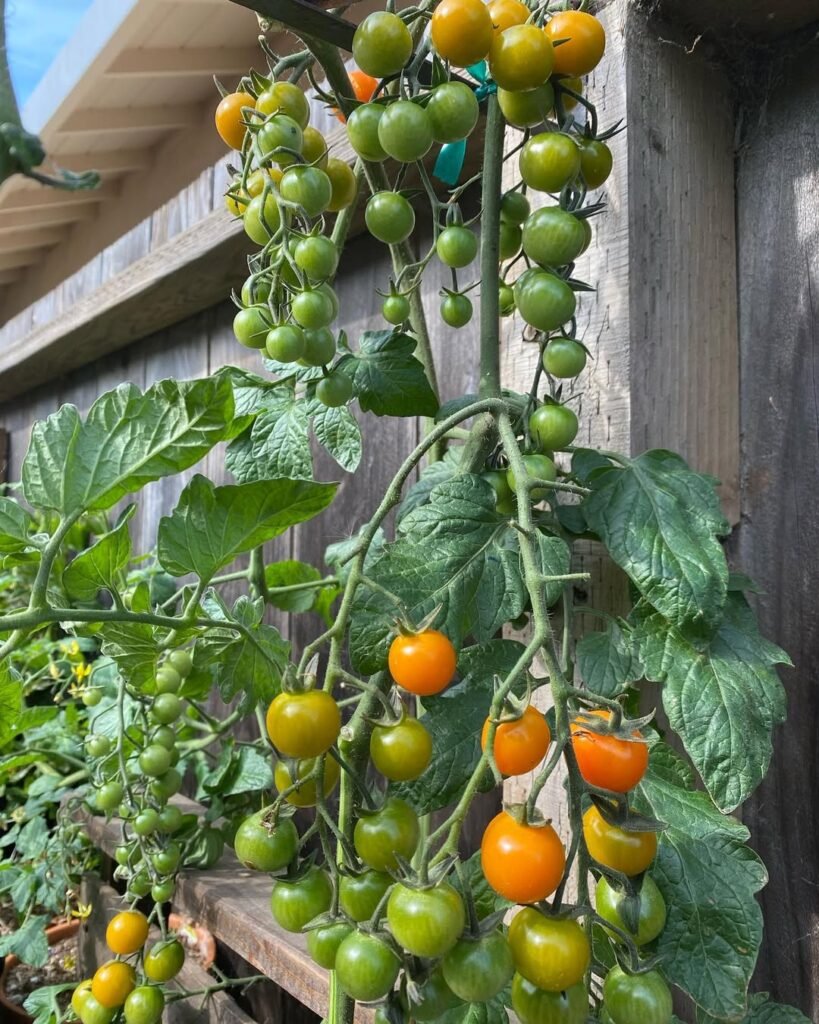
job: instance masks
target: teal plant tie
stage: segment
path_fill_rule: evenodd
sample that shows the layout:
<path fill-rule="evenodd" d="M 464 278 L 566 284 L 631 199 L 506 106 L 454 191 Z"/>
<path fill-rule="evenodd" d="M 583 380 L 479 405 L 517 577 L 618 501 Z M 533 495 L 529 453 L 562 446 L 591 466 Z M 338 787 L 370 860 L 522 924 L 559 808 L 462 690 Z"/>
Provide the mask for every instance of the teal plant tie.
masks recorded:
<path fill-rule="evenodd" d="M 442 146 L 433 169 L 433 176 L 448 185 L 454 187 L 458 183 L 464 164 L 466 152 L 466 139 L 451 143 L 447 143 Z M 467 70 L 472 77 L 480 83 L 475 91 L 476 98 L 480 101 L 484 100 L 493 92 L 497 90 L 496 84 L 489 79 L 488 69 L 486 61 L 481 61 L 468 67 Z"/>

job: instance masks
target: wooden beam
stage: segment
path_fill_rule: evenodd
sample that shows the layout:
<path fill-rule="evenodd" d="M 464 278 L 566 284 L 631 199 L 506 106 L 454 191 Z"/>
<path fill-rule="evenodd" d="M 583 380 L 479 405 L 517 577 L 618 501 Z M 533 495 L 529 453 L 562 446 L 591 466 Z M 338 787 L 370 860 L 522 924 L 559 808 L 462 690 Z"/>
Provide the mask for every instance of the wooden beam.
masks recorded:
<path fill-rule="evenodd" d="M 75 171 L 94 170 L 103 175 L 140 170 L 148 166 L 151 161 L 151 154 L 147 149 L 141 148 L 104 151 L 77 154 L 69 154 L 49 153 L 50 160 L 58 166 Z"/>
<path fill-rule="evenodd" d="M 0 228 L 0 252 L 5 252 L 38 248 L 55 244 L 62 240 L 63 234 L 59 229 L 46 227 L 33 229 L 17 229 L 4 231 Z"/>
<path fill-rule="evenodd" d="M 28 249 L 9 252 L 0 253 L 0 270 L 13 270 L 30 266 L 39 261 L 41 249 Z"/>
<path fill-rule="evenodd" d="M 56 131 L 61 135 L 80 133 L 106 133 L 132 131 L 166 129 L 170 130 L 183 128 L 197 120 L 199 113 L 199 107 L 194 105 L 176 105 L 178 106 L 83 109 L 78 110 L 57 127 Z"/>
<path fill-rule="evenodd" d="M 89 204 L 75 204 L 70 206 L 59 206 L 55 205 L 29 209 L 7 209 L 0 208 L 0 235 L 3 231 L 29 226 L 39 226 L 69 224 L 86 219 L 93 215 L 96 206 Z"/>
<path fill-rule="evenodd" d="M 816 4 L 802 0 L 662 0 L 654 6 L 663 18 L 695 33 L 701 33 L 711 41 L 722 42 L 719 37 L 725 32 L 741 32 L 764 39 L 783 35 L 819 22 L 819 11 Z"/>
<path fill-rule="evenodd" d="M 106 77 L 141 78 L 151 79 L 156 78 L 205 77 L 209 80 L 212 75 L 245 75 L 254 64 L 260 65 L 264 59 L 258 46 L 237 48 L 221 47 L 190 49 L 170 47 L 158 48 L 137 48 L 126 50 L 119 54 L 105 71 Z"/>
<path fill-rule="evenodd" d="M 349 52 L 352 52 L 352 40 L 356 25 L 331 13 L 322 10 L 308 0 L 232 0 L 232 2 L 280 23 L 302 35 L 314 36 Z"/>
<path fill-rule="evenodd" d="M 114 197 L 118 190 L 116 185 L 112 183 L 94 189 L 82 190 L 74 192 L 42 185 L 36 190 L 9 193 L 0 207 L 0 215 L 9 211 L 43 208 L 68 207 L 98 203 Z"/>
<path fill-rule="evenodd" d="M 0 287 L 2 287 L 14 283 L 21 275 L 20 271 L 12 270 L 0 272 Z"/>

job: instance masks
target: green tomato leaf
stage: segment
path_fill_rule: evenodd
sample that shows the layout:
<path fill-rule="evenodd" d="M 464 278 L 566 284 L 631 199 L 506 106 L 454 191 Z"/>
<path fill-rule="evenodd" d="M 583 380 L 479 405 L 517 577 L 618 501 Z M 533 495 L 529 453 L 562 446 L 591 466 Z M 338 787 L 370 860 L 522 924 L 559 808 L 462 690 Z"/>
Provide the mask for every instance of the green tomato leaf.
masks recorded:
<path fill-rule="evenodd" d="M 62 1019 L 62 1010 L 58 996 L 62 993 L 76 988 L 76 981 L 54 985 L 41 987 L 32 992 L 24 1001 L 24 1009 L 33 1017 L 33 1024 L 55 1024 Z"/>
<path fill-rule="evenodd" d="M 490 886 L 482 870 L 480 851 L 476 851 L 466 860 L 461 863 L 460 872 L 453 874 L 450 878 L 450 882 L 457 891 L 463 893 L 459 875 L 463 875 L 465 881 L 474 901 L 478 918 L 481 920 L 502 909 L 513 907 L 512 903 L 501 896 Z"/>
<path fill-rule="evenodd" d="M 175 474 L 199 461 L 227 434 L 234 414 L 233 395 L 228 378 L 209 378 L 193 382 L 161 381 L 142 393 L 133 384 L 124 384 L 100 397 L 92 406 L 84 423 L 75 407 L 67 405 L 34 426 L 22 473 L 25 498 L 33 505 L 67 514 L 109 508 L 124 496 L 161 477 Z"/>
<path fill-rule="evenodd" d="M 101 625 L 99 632 L 102 653 L 113 659 L 122 676 L 136 689 L 151 688 L 155 680 L 160 653 L 152 626 L 144 623 L 126 622 L 106 622 Z M 93 686 L 98 684 L 98 669 L 96 665 L 90 681 Z"/>
<path fill-rule="evenodd" d="M 348 538 L 330 545 L 326 548 L 324 558 L 327 565 L 331 567 L 340 580 L 344 584 L 349 576 L 350 566 L 361 540 L 362 527 L 357 533 Z M 370 567 L 386 549 L 387 542 L 383 531 L 379 526 L 368 549 L 364 563 L 365 571 L 369 571 Z"/>
<path fill-rule="evenodd" d="M 556 576 L 565 575 L 569 572 L 571 555 L 568 545 L 561 538 L 538 531 L 537 536 L 541 567 L 544 576 Z M 561 598 L 565 585 L 565 581 L 551 581 L 546 583 L 544 589 L 547 605 L 551 606 Z"/>
<path fill-rule="evenodd" d="M 268 564 L 265 568 L 265 582 L 270 591 L 269 596 L 270 603 L 282 610 L 292 612 L 305 612 L 314 607 L 317 596 L 322 588 L 316 587 L 299 590 L 288 593 L 275 593 L 276 588 L 290 587 L 321 580 L 321 574 L 311 565 L 295 560 L 290 560 Z"/>
<path fill-rule="evenodd" d="M 256 748 L 243 746 L 232 751 L 226 765 L 218 765 L 203 781 L 203 787 L 206 793 L 217 792 L 223 797 L 245 793 L 258 793 L 273 788 L 273 775 L 270 758 L 263 756 Z"/>
<path fill-rule="evenodd" d="M 578 643 L 576 649 L 577 667 L 590 692 L 611 699 L 622 692 L 631 684 L 643 678 L 643 670 L 635 650 L 630 627 L 611 621 L 604 632 L 587 633 Z"/>
<path fill-rule="evenodd" d="M 730 811 L 746 800 L 766 774 L 772 755 L 772 728 L 785 720 L 786 706 L 783 687 L 773 665 L 791 663 L 786 653 L 760 635 L 751 609 L 740 592 L 731 592 L 725 607 L 725 618 L 706 651 L 697 651 L 660 614 L 649 614 L 635 623 L 635 638 L 647 679 L 663 683 L 663 704 L 672 728 L 681 738 L 711 797 L 722 811 Z"/>
<path fill-rule="evenodd" d="M 229 445 L 226 454 L 226 466 L 241 483 L 282 478 L 312 480 L 313 468 L 309 434 L 309 420 L 306 402 L 296 398 L 294 390 L 289 387 L 280 387 L 266 399 L 264 410 L 258 415 L 249 429 Z"/>
<path fill-rule="evenodd" d="M 391 790 L 412 804 L 419 813 L 426 813 L 446 806 L 457 798 L 477 765 L 481 755 L 480 735 L 493 698 L 495 676 L 504 678 L 516 663 L 525 649 L 518 641 L 494 639 L 480 645 L 464 648 L 458 656 L 459 681 L 438 695 L 424 699 L 424 724 L 432 736 L 434 754 L 430 765 L 418 780 L 391 785 Z M 488 768 L 480 790 L 485 791 L 495 784 Z M 526 687 L 522 681 L 519 692 Z"/>
<path fill-rule="evenodd" d="M 808 1018 L 803 1015 L 799 1010 L 793 1007 L 773 1002 L 768 993 L 753 995 L 750 1000 L 747 1013 L 737 1024 L 811 1024 Z M 700 1009 L 697 1018 L 697 1024 L 717 1024 L 717 1019 Z"/>
<path fill-rule="evenodd" d="M 460 463 L 461 451 L 457 448 L 447 450 L 443 458 L 421 468 L 420 479 L 408 489 L 396 513 L 396 525 L 400 524 L 404 517 L 415 508 L 427 503 L 433 490 L 438 484 L 442 483 L 456 475 Z"/>
<path fill-rule="evenodd" d="M 312 414 L 312 426 L 318 441 L 338 464 L 348 472 L 352 473 L 358 468 L 362 454 L 362 441 L 361 432 L 358 422 L 346 406 L 335 408 L 327 408 L 316 401 Z"/>
<path fill-rule="evenodd" d="M 0 662 L 0 747 L 4 746 L 19 731 L 16 727 L 23 708 L 23 684 L 19 675 L 10 665 L 8 661 Z"/>
<path fill-rule="evenodd" d="M 25 921 L 21 927 L 10 933 L 0 936 L 0 956 L 16 955 L 22 962 L 38 967 L 44 966 L 48 959 L 48 943 L 46 938 L 45 931 L 49 918 L 44 915 L 31 915 Z"/>
<path fill-rule="evenodd" d="M 680 457 L 664 450 L 654 450 L 632 459 L 626 468 L 613 466 L 592 472 L 588 481 L 593 493 L 581 505 L 588 525 L 601 539 L 616 563 L 628 574 L 645 599 L 687 637 L 699 643 L 708 639 L 719 625 L 727 592 L 728 572 L 724 554 L 717 537 L 728 533 L 728 525 L 721 511 L 712 479 L 691 471 Z"/>
<path fill-rule="evenodd" d="M 501 994 L 486 1002 L 465 1004 L 448 1011 L 438 1018 L 436 1024 L 508 1024 L 509 1016 Z"/>
<path fill-rule="evenodd" d="M 291 526 L 311 519 L 330 504 L 337 488 L 336 484 L 321 484 L 302 480 L 280 479 L 217 487 L 204 477 L 196 475 L 181 494 L 178 504 L 170 516 L 161 518 L 158 533 L 158 558 L 163 567 L 175 577 L 193 572 L 205 581 L 238 556 L 285 532 Z"/>
<path fill-rule="evenodd" d="M 13 499 L 6 497 L 0 497 L 0 553 L 12 553 L 24 550 L 30 546 L 29 534 L 36 529 L 36 523 L 27 511 Z"/>
<path fill-rule="evenodd" d="M 422 364 L 413 354 L 417 344 L 415 338 L 398 330 L 366 331 L 360 339 L 358 353 L 343 356 L 337 365 L 352 380 L 354 393 L 362 410 L 380 416 L 434 416 L 438 408 L 438 402 L 429 384 Z"/>
<path fill-rule="evenodd" d="M 95 598 L 100 590 L 116 590 L 115 582 L 117 574 L 128 564 L 131 554 L 131 542 L 127 524 L 136 511 L 136 504 L 131 504 L 124 511 L 114 529 L 100 537 L 94 544 L 82 551 L 68 564 L 63 573 L 62 582 L 67 594 L 74 599 L 87 601 Z"/>
<path fill-rule="evenodd" d="M 705 793 L 696 791 L 693 772 L 670 748 L 659 742 L 652 748 L 649 769 L 635 794 L 635 808 L 667 823 L 668 827 L 660 836 L 658 855 L 651 872 L 667 903 L 667 924 L 657 941 L 657 953 L 662 959 L 662 971 L 670 982 L 687 992 L 701 1008 L 719 1018 L 738 1019 L 745 1012 L 748 986 L 754 970 L 762 934 L 761 910 L 754 896 L 767 882 L 766 869 L 754 852 L 745 845 L 749 831 L 735 819 L 721 815 Z"/>
<path fill-rule="evenodd" d="M 522 614 L 526 598 L 521 572 L 517 534 L 495 508 L 495 495 L 490 485 L 478 476 L 464 474 L 438 485 L 431 493 L 430 501 L 406 515 L 401 524 L 401 534 L 367 570 L 369 577 L 396 597 L 413 621 L 419 621 L 439 605 L 442 609 L 436 623 L 459 648 L 464 637 L 472 635 L 479 641 L 490 640 L 504 623 Z M 383 669 L 398 607 L 379 592 L 361 586 L 356 593 L 349 637 L 350 654 L 356 669 L 368 675 Z"/>

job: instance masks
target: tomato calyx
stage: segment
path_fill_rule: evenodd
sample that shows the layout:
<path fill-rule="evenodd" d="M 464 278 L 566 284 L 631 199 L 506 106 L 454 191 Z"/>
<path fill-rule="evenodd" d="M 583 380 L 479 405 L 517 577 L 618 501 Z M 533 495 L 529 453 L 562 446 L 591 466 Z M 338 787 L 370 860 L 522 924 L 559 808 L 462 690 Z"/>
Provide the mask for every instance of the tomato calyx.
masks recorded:
<path fill-rule="evenodd" d="M 500 711 L 496 716 L 489 715 L 486 720 L 497 725 L 518 721 L 522 718 L 531 701 L 531 680 L 527 674 L 525 695 L 518 699 L 513 693 L 509 693 L 504 697 Z M 493 681 L 494 691 L 496 695 L 503 687 L 503 681 L 500 676 L 496 675 Z"/>
<path fill-rule="evenodd" d="M 628 833 L 659 833 L 665 831 L 668 827 L 667 823 L 662 822 L 654 818 L 640 814 L 631 809 L 625 794 L 608 794 L 604 796 L 597 792 L 590 791 L 589 795 L 593 804 L 605 822 Z"/>
<path fill-rule="evenodd" d="M 431 629 L 438 618 L 442 610 L 442 605 L 438 604 L 425 616 L 421 620 L 415 624 L 411 623 L 406 615 L 397 616 L 394 622 L 394 631 L 399 635 L 406 637 L 416 637 L 426 632 Z"/>
<path fill-rule="evenodd" d="M 517 803 L 515 804 L 503 804 L 503 810 L 507 814 L 519 825 L 535 828 L 542 828 L 552 825 L 552 819 L 544 817 L 537 808 L 531 809 L 524 803 Z"/>
<path fill-rule="evenodd" d="M 648 715 L 633 719 L 624 718 L 621 706 L 612 709 L 611 714 L 606 717 L 587 710 L 581 710 L 572 719 L 572 733 L 583 733 L 614 737 L 629 742 L 647 744 L 650 740 L 640 732 L 655 719 L 655 710 Z"/>

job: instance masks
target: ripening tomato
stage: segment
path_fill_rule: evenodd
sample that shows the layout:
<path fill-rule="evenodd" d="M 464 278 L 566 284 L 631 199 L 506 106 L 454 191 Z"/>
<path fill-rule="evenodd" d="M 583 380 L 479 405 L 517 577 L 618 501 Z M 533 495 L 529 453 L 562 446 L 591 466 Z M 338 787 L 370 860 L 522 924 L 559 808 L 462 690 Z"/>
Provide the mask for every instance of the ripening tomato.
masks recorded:
<path fill-rule="evenodd" d="M 466 914 L 462 898 L 452 886 L 445 882 L 440 882 L 428 888 L 417 889 L 398 883 L 393 886 L 387 902 L 387 919 L 390 930 L 399 945 L 413 955 L 428 958 L 438 958 L 450 951 L 462 934 L 466 921 Z"/>
<path fill-rule="evenodd" d="M 350 206 L 355 201 L 357 194 L 357 184 L 354 172 L 347 162 L 331 156 L 327 162 L 324 172 L 330 180 L 331 186 L 331 198 L 327 208 L 327 212 L 336 213 Z"/>
<path fill-rule="evenodd" d="M 500 931 L 495 931 L 476 939 L 468 935 L 460 940 L 445 956 L 442 962 L 442 972 L 447 985 L 459 998 L 469 1003 L 487 1002 L 503 990 L 512 978 L 514 967 L 511 951 L 506 936 Z"/>
<path fill-rule="evenodd" d="M 574 262 L 584 249 L 586 242 L 586 230 L 582 220 L 557 206 L 539 208 L 528 217 L 523 227 L 522 243 L 524 251 L 531 260 L 543 266 L 560 267 Z"/>
<path fill-rule="evenodd" d="M 280 194 L 283 199 L 302 208 L 308 217 L 316 217 L 327 209 L 332 197 L 332 185 L 328 176 L 319 167 L 302 165 L 297 165 L 286 169 L 280 183 Z"/>
<path fill-rule="evenodd" d="M 431 148 L 433 141 L 432 123 L 426 110 L 418 104 L 408 100 L 396 100 L 388 105 L 378 123 L 378 138 L 381 146 L 388 156 L 402 163 L 410 163 L 421 159 Z"/>
<path fill-rule="evenodd" d="M 433 13 L 431 24 L 431 39 L 437 54 L 457 67 L 467 67 L 485 58 L 489 52 L 494 36 L 494 28 L 489 10 L 482 0 L 442 0 Z"/>
<path fill-rule="evenodd" d="M 600 864 L 629 876 L 640 874 L 647 869 L 654 859 L 657 849 L 657 835 L 652 832 L 628 832 L 606 821 L 593 804 L 583 815 L 583 834 L 590 856 Z"/>
<path fill-rule="evenodd" d="M 411 235 L 415 225 L 415 213 L 408 200 L 398 192 L 382 191 L 375 194 L 368 200 L 365 210 L 365 223 L 370 233 L 376 238 L 386 244 L 394 245 L 404 241 Z"/>
<path fill-rule="evenodd" d="M 599 64 L 605 51 L 606 39 L 605 31 L 599 20 L 592 15 L 581 11 L 557 12 L 544 26 L 544 31 L 554 45 L 559 40 L 566 40 L 560 45 L 554 47 L 554 73 L 573 76 L 587 75 Z"/>
<path fill-rule="evenodd" d="M 589 997 L 584 984 L 579 982 L 565 991 L 550 992 L 539 988 L 519 974 L 515 974 L 512 984 L 511 995 L 512 1008 L 522 1024 L 585 1024 L 588 1018 L 589 1008 Z"/>
<path fill-rule="evenodd" d="M 106 942 L 108 946 L 115 954 L 130 955 L 141 949 L 147 939 L 149 927 L 147 918 L 138 910 L 126 910 L 115 915 L 109 923 L 106 930 Z"/>
<path fill-rule="evenodd" d="M 296 788 L 288 792 L 284 799 L 295 807 L 314 807 L 317 802 L 317 783 L 315 778 L 310 777 L 315 768 L 316 758 L 308 758 L 296 761 L 294 770 L 283 760 L 278 761 L 274 770 L 274 783 L 279 793 L 286 793 L 294 784 Z M 325 798 L 331 793 L 339 782 L 340 768 L 338 763 L 333 757 L 325 757 L 324 764 L 323 789 Z"/>
<path fill-rule="evenodd" d="M 366 17 L 356 29 L 353 38 L 352 49 L 354 60 L 361 70 L 377 79 L 396 74 L 403 68 L 412 54 L 412 36 L 404 21 L 395 14 L 383 11 L 376 11 Z"/>
<path fill-rule="evenodd" d="M 666 981 L 658 971 L 654 970 L 636 975 L 628 975 L 618 966 L 614 966 L 607 975 L 603 987 L 603 1002 L 613 1024 L 670 1024 L 673 1016 L 672 996 Z"/>
<path fill-rule="evenodd" d="M 280 693 L 271 703 L 266 714 L 266 726 L 271 742 L 285 756 L 296 758 L 316 757 L 324 753 L 336 742 L 341 726 L 341 715 L 337 704 L 332 695 L 322 690 L 312 690 L 299 693 Z"/>
<path fill-rule="evenodd" d="M 398 866 L 398 858 L 409 860 L 415 852 L 420 838 L 420 832 L 417 814 L 409 804 L 397 797 L 388 797 L 382 808 L 374 812 L 363 814 L 356 823 L 353 837 L 355 849 L 360 859 L 367 866 L 379 872 L 394 871 Z"/>
<path fill-rule="evenodd" d="M 562 337 L 554 337 L 549 342 L 543 352 L 542 363 L 545 370 L 554 377 L 561 379 L 569 379 L 578 376 L 585 367 L 587 359 L 587 353 L 583 345 L 574 339 Z"/>
<path fill-rule="evenodd" d="M 515 916 L 509 927 L 508 937 L 517 972 L 540 989 L 551 992 L 566 991 L 581 981 L 590 963 L 591 953 L 589 941 L 582 926 L 573 919 L 548 916 L 531 907 L 525 907 Z"/>
<path fill-rule="evenodd" d="M 579 427 L 578 419 L 575 413 L 566 406 L 555 404 L 547 404 L 536 409 L 529 419 L 529 430 L 531 439 L 541 452 L 553 452 L 565 449 L 575 440 Z"/>
<path fill-rule="evenodd" d="M 498 102 L 505 119 L 510 124 L 516 127 L 523 128 L 533 127 L 542 124 L 550 114 L 554 106 L 555 96 L 553 86 L 547 82 L 533 89 L 521 92 L 498 89 Z"/>
<path fill-rule="evenodd" d="M 614 888 L 605 877 L 601 877 L 597 884 L 595 895 L 595 906 L 598 914 L 612 925 L 630 934 L 637 945 L 641 946 L 654 940 L 662 931 L 665 926 L 667 913 L 665 901 L 658 887 L 650 875 L 646 875 L 643 879 L 640 891 L 638 916 L 636 933 L 627 927 L 622 914 L 623 903 L 628 898 L 626 893 Z"/>
<path fill-rule="evenodd" d="M 370 101 L 375 93 L 378 85 L 378 79 L 359 69 L 353 69 L 348 74 L 355 98 L 360 102 L 365 103 Z"/>
<path fill-rule="evenodd" d="M 533 89 L 544 84 L 551 75 L 554 62 L 554 49 L 548 37 L 539 27 L 533 24 L 517 24 L 496 35 L 489 54 L 489 70 L 498 87 L 510 91 L 524 91 Z"/>
<path fill-rule="evenodd" d="M 375 912 L 387 891 L 393 883 L 392 878 L 386 873 L 370 869 L 354 875 L 343 874 L 338 882 L 339 892 L 339 905 L 346 915 L 355 922 L 368 921 Z"/>
<path fill-rule="evenodd" d="M 93 976 L 91 989 L 93 997 L 105 1008 L 112 1009 L 121 1007 L 136 984 L 136 975 L 133 967 L 123 961 L 111 960 L 100 966 Z"/>
<path fill-rule="evenodd" d="M 253 97 L 243 92 L 237 92 L 226 95 L 217 106 L 215 114 L 215 122 L 217 131 L 224 142 L 230 147 L 236 150 L 242 150 L 246 134 L 245 116 L 242 108 L 252 108 L 256 105 Z"/>
<path fill-rule="evenodd" d="M 611 173 L 613 166 L 613 158 L 610 148 L 604 143 L 597 140 L 584 138 L 579 141 L 581 152 L 581 173 L 587 188 L 596 189 L 603 185 Z"/>
<path fill-rule="evenodd" d="M 263 809 L 242 820 L 235 834 L 233 844 L 237 858 L 248 868 L 266 872 L 276 872 L 287 866 L 294 858 L 298 850 L 298 832 L 291 818 L 283 818 L 278 821 L 275 827 L 271 828 L 267 822 L 268 809 Z"/>
<path fill-rule="evenodd" d="M 376 769 L 390 781 L 409 781 L 418 778 L 426 769 L 432 757 L 432 737 L 420 720 L 406 716 L 395 725 L 375 726 L 370 736 L 370 756 Z"/>
<path fill-rule="evenodd" d="M 456 652 L 450 640 L 440 631 L 428 629 L 420 633 L 408 635 L 400 634 L 391 642 L 388 657 L 388 667 L 394 681 L 402 688 L 419 696 L 430 696 L 441 692 L 452 680 L 455 674 L 457 662 Z"/>
<path fill-rule="evenodd" d="M 304 137 L 301 127 L 294 119 L 285 114 L 275 114 L 265 122 L 256 135 L 256 142 L 258 150 L 264 160 L 270 159 L 281 166 L 288 166 L 294 163 L 296 159 L 293 154 L 301 154 L 304 142 Z"/>
<path fill-rule="evenodd" d="M 519 159 L 519 167 L 521 176 L 526 185 L 535 190 L 550 193 L 560 192 L 564 186 L 577 177 L 581 169 L 581 151 L 574 139 L 568 135 L 558 132 L 547 131 L 532 136 L 522 148 Z"/>
<path fill-rule="evenodd" d="M 560 277 L 535 266 L 523 272 L 514 284 L 514 296 L 517 307 L 523 319 L 538 330 L 546 332 L 556 330 L 572 319 L 576 310 L 576 297 L 570 285 Z"/>
<path fill-rule="evenodd" d="M 124 1018 L 125 1024 L 159 1024 L 165 1007 L 165 998 L 161 987 L 143 985 L 134 989 L 127 998 L 124 1005 Z"/>
<path fill-rule="evenodd" d="M 287 115 L 294 120 L 304 130 L 308 125 L 310 113 L 309 103 L 302 89 L 292 82 L 280 81 L 272 83 L 266 90 L 259 94 L 255 105 L 258 112 L 267 117 L 273 114 L 282 113 Z"/>
<path fill-rule="evenodd" d="M 562 880 L 565 869 L 565 851 L 561 841 L 551 824 L 520 824 L 508 811 L 503 811 L 488 823 L 481 842 L 481 865 L 486 879 L 496 892 L 515 903 L 532 903 L 545 899 L 555 891 Z"/>
<path fill-rule="evenodd" d="M 521 775 L 533 770 L 544 757 L 551 741 L 551 733 L 545 716 L 530 704 L 523 712 L 519 719 L 499 723 L 494 734 L 493 753 L 496 764 L 501 773 L 508 776 Z M 481 741 L 482 750 L 486 748 L 491 721 L 488 717 L 483 726 Z"/>
<path fill-rule="evenodd" d="M 185 960 L 185 951 L 181 942 L 177 939 L 169 939 L 154 944 L 144 957 L 143 966 L 145 974 L 151 981 L 162 984 L 174 978 L 182 968 Z"/>
<path fill-rule="evenodd" d="M 387 154 L 381 145 L 378 136 L 378 126 L 386 108 L 376 103 L 368 103 L 362 105 L 352 112 L 347 122 L 347 136 L 351 146 L 359 157 L 368 162 L 382 162 L 387 159 Z"/>
<path fill-rule="evenodd" d="M 487 7 L 492 21 L 496 37 L 506 30 L 514 25 L 520 25 L 527 22 L 532 12 L 521 0 L 491 0 Z"/>
<path fill-rule="evenodd" d="M 648 766 L 649 756 L 648 746 L 643 742 L 638 731 L 633 731 L 634 741 L 595 732 L 586 727 L 583 715 L 570 722 L 572 745 L 580 772 L 586 782 L 595 787 L 613 792 L 624 793 L 634 788 L 644 776 Z M 611 719 L 611 711 L 599 709 L 584 714 L 607 721 Z"/>
<path fill-rule="evenodd" d="M 302 157 L 309 165 L 325 171 L 328 160 L 328 149 L 326 140 L 323 134 L 314 127 L 308 125 L 303 131 L 303 138 Z"/>
<path fill-rule="evenodd" d="M 276 196 L 270 191 L 266 196 L 260 195 L 253 198 L 245 209 L 243 221 L 245 233 L 255 242 L 260 245 L 266 245 L 269 240 L 275 236 L 281 226 L 281 217 Z"/>

